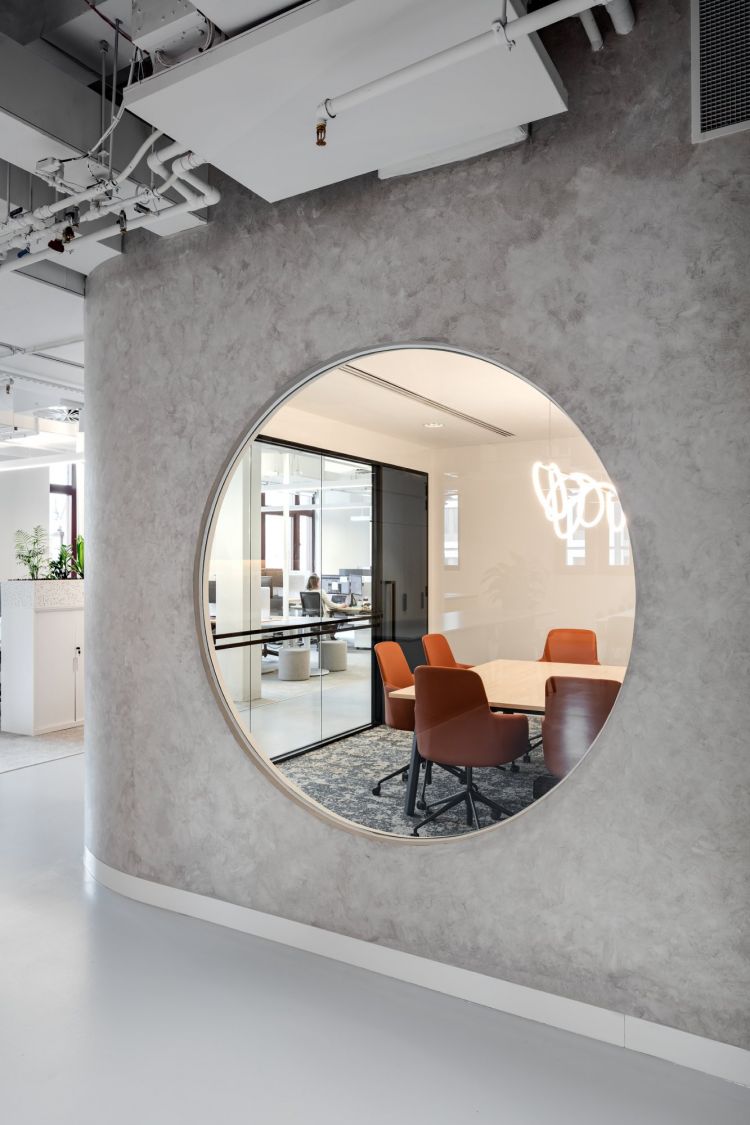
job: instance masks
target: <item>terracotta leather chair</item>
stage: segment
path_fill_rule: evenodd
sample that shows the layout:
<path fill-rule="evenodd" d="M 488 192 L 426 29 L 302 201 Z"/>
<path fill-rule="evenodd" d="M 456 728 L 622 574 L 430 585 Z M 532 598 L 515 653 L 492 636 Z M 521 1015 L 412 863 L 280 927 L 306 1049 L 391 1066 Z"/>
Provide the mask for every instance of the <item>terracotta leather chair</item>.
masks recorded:
<path fill-rule="evenodd" d="M 570 771 L 586 753 L 604 724 L 614 704 L 621 686 L 618 681 L 556 676 L 548 678 L 545 688 L 545 714 L 542 724 L 542 735 L 544 760 L 552 779 L 537 778 L 534 784 L 535 798 L 547 791 Z"/>
<path fill-rule="evenodd" d="M 374 649 L 383 685 L 385 724 L 392 729 L 414 732 L 415 727 L 415 704 L 413 700 L 390 699 L 390 691 L 414 685 L 414 676 L 399 644 L 390 640 L 375 645 Z M 372 789 L 372 794 L 379 797 L 382 783 L 398 776 L 406 777 L 410 766 L 408 762 L 405 766 L 381 778 Z"/>
<path fill-rule="evenodd" d="M 465 803 L 467 823 L 480 827 L 476 804 L 484 804 L 498 817 L 512 813 L 480 792 L 473 780 L 473 769 L 484 767 L 496 767 L 512 761 L 523 754 L 528 744 L 528 721 L 525 715 L 494 714 L 490 709 L 484 685 L 478 674 L 470 669 L 421 666 L 415 670 L 416 701 L 415 730 L 420 757 L 445 767 L 458 767 L 461 771 L 462 788 L 452 796 L 427 806 L 430 814 L 416 825 L 412 834 L 417 837 L 420 828 L 455 806 Z"/>
<path fill-rule="evenodd" d="M 543 654 L 539 661 L 546 662 L 553 662 L 598 665 L 597 644 L 596 633 L 591 630 L 562 628 L 549 630 L 546 640 Z"/>
<path fill-rule="evenodd" d="M 442 634 L 437 633 L 423 636 L 422 643 L 426 661 L 429 666 L 468 669 L 473 666 L 456 661 L 447 638 Z"/>

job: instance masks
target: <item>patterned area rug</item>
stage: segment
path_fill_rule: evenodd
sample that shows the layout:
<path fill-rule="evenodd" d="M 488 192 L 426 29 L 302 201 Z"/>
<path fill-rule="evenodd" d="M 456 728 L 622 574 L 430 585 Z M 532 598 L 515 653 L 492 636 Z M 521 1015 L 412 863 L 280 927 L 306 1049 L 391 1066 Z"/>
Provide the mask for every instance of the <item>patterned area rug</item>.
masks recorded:
<path fill-rule="evenodd" d="M 410 835 L 417 818 L 407 818 L 404 813 L 405 785 L 398 777 L 384 784 L 379 798 L 372 794 L 372 788 L 380 777 L 408 763 L 411 749 L 411 735 L 382 726 L 349 737 L 280 764 L 278 768 L 307 794 L 328 809 L 356 823 L 395 835 Z M 519 762 L 519 772 L 513 773 L 508 769 L 476 769 L 473 777 L 480 791 L 515 813 L 533 803 L 532 788 L 535 777 L 548 776 L 540 746 L 531 753 L 531 763 Z M 465 806 L 461 805 L 443 815 L 420 831 L 421 836 L 441 836 L 461 834 L 474 830 L 466 824 Z M 455 793 L 459 787 L 455 777 L 434 766 L 432 784 L 428 786 L 426 801 L 434 802 Z M 534 741 L 540 733 L 540 719 L 530 716 L 530 735 Z M 483 828 L 493 823 L 489 809 L 480 807 L 478 811 Z"/>
<path fill-rule="evenodd" d="M 25 736 L 6 733 L 0 733 L 0 774 L 35 765 L 41 764 L 61 758 L 83 753 L 83 726 L 39 736 Z"/>

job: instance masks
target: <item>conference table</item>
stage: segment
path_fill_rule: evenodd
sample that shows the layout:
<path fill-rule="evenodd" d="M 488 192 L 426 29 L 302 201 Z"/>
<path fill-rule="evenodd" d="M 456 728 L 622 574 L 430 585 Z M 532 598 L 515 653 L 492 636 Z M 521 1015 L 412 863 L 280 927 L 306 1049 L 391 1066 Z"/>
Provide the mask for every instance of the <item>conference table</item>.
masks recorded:
<path fill-rule="evenodd" d="M 545 684 L 550 677 L 572 677 L 623 681 L 626 666 L 580 664 L 500 659 L 477 665 L 473 669 L 483 681 L 490 707 L 496 710 L 537 715 L 543 715 L 545 710 Z M 412 746 L 412 752 L 405 803 L 406 816 L 414 816 L 419 777 L 420 758 L 415 734 Z M 392 699 L 415 699 L 414 685 L 390 692 Z"/>

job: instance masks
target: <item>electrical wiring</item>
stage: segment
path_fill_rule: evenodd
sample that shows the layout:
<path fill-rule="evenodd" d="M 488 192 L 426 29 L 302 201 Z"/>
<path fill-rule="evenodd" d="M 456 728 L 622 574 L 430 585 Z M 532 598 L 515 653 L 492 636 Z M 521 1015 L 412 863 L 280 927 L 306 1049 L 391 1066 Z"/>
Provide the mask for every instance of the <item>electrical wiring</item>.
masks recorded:
<path fill-rule="evenodd" d="M 98 15 L 111 29 L 116 30 L 115 23 L 99 10 L 97 4 L 93 3 L 92 0 L 84 0 L 89 9 Z M 129 34 L 124 31 L 120 28 L 119 34 L 133 45 L 133 41 Z"/>

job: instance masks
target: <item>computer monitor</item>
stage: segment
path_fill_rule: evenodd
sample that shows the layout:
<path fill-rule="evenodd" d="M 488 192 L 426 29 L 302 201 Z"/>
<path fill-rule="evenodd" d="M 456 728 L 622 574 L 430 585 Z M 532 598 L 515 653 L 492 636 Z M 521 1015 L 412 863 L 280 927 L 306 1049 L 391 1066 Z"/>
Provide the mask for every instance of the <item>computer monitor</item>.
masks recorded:
<path fill-rule="evenodd" d="M 362 596 L 363 590 L 363 579 L 361 574 L 351 573 L 349 576 L 349 585 L 351 593 L 358 596 Z"/>

